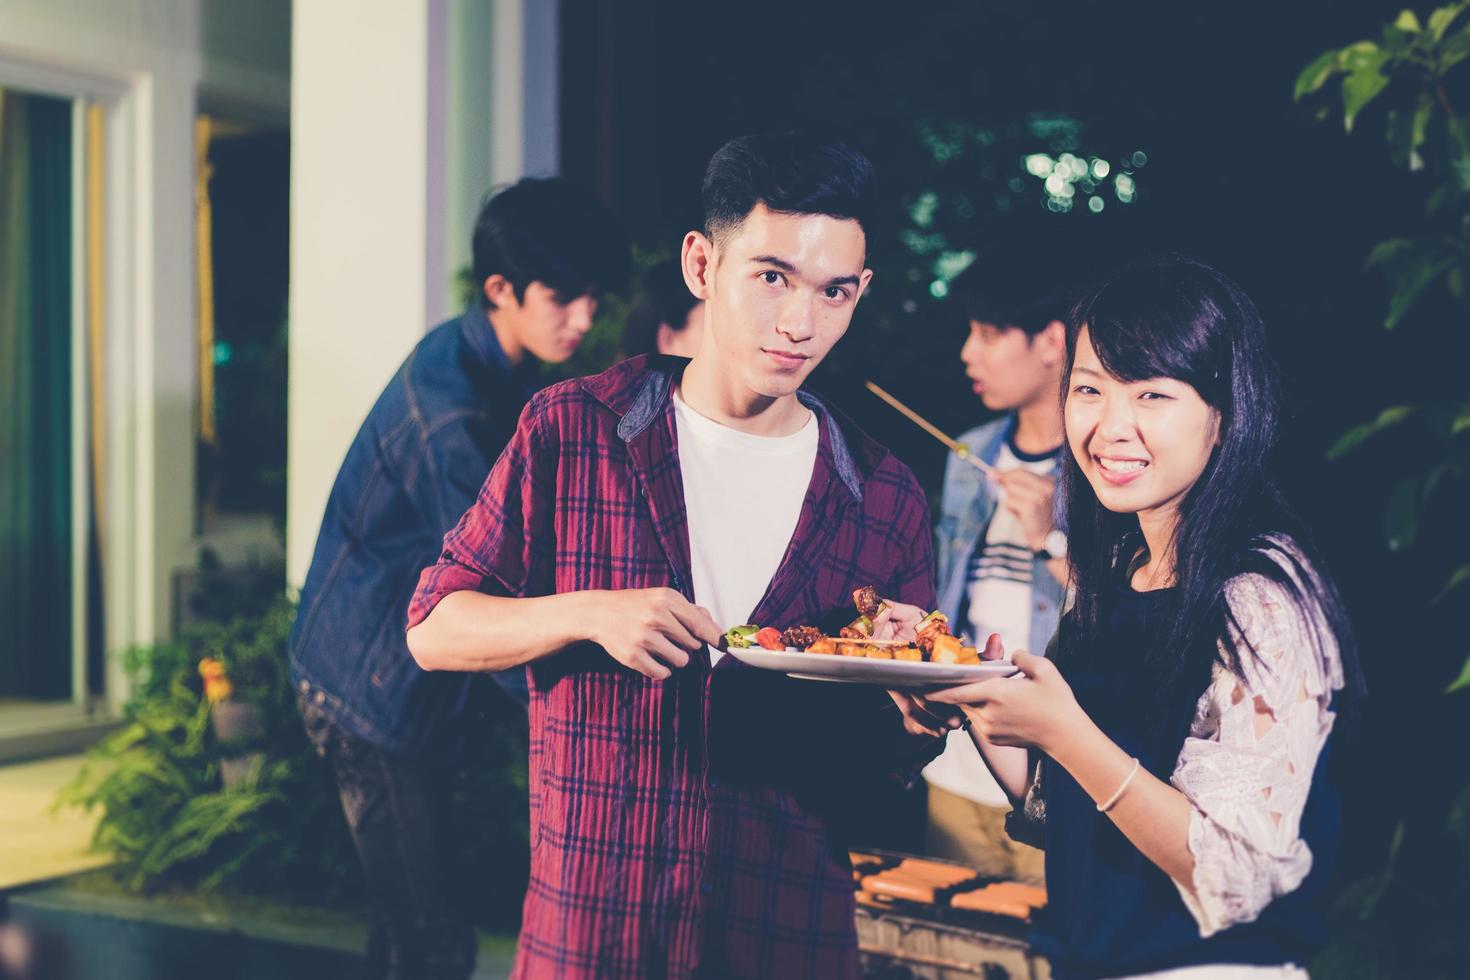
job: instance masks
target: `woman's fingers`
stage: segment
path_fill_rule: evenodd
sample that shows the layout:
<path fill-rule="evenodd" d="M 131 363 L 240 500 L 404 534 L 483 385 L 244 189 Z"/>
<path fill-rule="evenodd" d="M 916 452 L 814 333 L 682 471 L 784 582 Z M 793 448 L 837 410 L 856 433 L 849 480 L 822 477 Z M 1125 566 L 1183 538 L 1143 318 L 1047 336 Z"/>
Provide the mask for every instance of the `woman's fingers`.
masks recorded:
<path fill-rule="evenodd" d="M 1012 662 L 1019 671 L 1028 678 L 1036 678 L 1040 672 L 1055 668 L 1044 657 L 1038 656 L 1025 651 L 1016 651 L 1012 656 Z"/>
<path fill-rule="evenodd" d="M 993 633 L 988 637 L 983 649 L 979 654 L 981 661 L 994 660 L 1001 660 L 1005 658 L 1004 645 L 998 633 Z"/>
<path fill-rule="evenodd" d="M 926 695 L 928 700 L 944 704 L 977 706 L 990 702 L 998 691 L 990 686 L 995 682 L 996 678 L 988 678 L 981 681 L 931 692 Z"/>

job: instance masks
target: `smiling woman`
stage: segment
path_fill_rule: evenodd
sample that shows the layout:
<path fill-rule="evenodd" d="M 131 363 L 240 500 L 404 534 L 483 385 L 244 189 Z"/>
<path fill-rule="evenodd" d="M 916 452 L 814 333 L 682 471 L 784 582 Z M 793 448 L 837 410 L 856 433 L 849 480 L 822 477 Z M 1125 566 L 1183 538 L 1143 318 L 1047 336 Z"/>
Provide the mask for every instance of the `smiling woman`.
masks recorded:
<path fill-rule="evenodd" d="M 1101 503 L 1110 511 L 1136 514 L 1147 540 L 1167 540 L 1176 521 L 1180 502 L 1197 481 L 1219 445 L 1220 413 L 1189 384 L 1169 376 L 1129 382 L 1108 375 L 1091 341 L 1090 330 L 1084 325 L 1077 333 L 1064 419 L 1073 458 L 1091 483 Z M 1162 584 L 1166 575 L 1162 563 L 1151 563 L 1150 569 Z"/>
<path fill-rule="evenodd" d="M 1121 271 L 1074 310 L 1069 329 L 1064 411 L 1068 450 L 1063 469 L 1076 603 L 1061 621 L 1051 660 L 1017 652 L 1012 659 L 1025 678 L 1012 682 L 986 681 L 934 695 L 934 700 L 961 705 L 971 721 L 972 739 L 998 780 L 1041 828 L 1051 915 L 1042 945 L 1059 976 L 1130 976 L 1166 970 L 1203 978 L 1223 964 L 1275 967 L 1273 975 L 1294 976 L 1321 940 L 1323 895 L 1340 834 L 1339 803 L 1326 749 L 1339 712 L 1361 689 L 1354 648 L 1337 593 L 1311 556 L 1307 535 L 1283 505 L 1266 469 L 1276 430 L 1276 383 L 1259 316 L 1249 298 L 1216 271 L 1188 259 L 1170 259 Z"/>

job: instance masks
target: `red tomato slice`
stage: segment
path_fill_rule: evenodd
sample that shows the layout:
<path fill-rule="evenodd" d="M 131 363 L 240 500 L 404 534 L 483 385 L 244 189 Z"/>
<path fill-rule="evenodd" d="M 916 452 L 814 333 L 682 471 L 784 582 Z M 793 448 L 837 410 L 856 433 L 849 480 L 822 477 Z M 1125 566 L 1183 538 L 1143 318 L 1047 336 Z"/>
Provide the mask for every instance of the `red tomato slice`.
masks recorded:
<path fill-rule="evenodd" d="M 758 631 L 753 638 L 758 645 L 766 649 L 778 651 L 784 651 L 785 647 L 781 632 L 773 627 L 765 627 Z"/>

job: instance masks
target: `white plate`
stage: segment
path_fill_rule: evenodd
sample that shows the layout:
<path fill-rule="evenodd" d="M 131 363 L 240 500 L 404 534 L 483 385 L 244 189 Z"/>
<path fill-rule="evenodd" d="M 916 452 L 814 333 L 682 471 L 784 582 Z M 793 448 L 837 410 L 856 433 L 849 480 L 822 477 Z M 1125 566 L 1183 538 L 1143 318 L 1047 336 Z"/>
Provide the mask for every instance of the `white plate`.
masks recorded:
<path fill-rule="evenodd" d="M 1017 673 L 1009 660 L 987 662 L 977 665 L 958 665 L 875 659 L 789 651 L 781 652 L 758 648 L 731 649 L 726 653 L 753 667 L 783 672 L 795 678 L 879 685 L 892 688 L 925 688 L 961 684 Z"/>

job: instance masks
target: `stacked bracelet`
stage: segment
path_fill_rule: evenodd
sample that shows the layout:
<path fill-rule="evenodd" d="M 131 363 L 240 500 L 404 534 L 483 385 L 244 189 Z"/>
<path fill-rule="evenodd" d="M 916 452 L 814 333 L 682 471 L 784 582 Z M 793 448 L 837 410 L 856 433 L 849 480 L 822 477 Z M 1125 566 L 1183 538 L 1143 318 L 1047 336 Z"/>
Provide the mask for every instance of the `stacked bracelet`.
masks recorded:
<path fill-rule="evenodd" d="M 1115 805 L 1122 796 L 1141 767 L 1139 760 L 1135 756 L 1132 760 L 1132 767 L 1116 791 L 1104 802 L 1097 805 L 1097 812 L 1106 813 Z"/>

